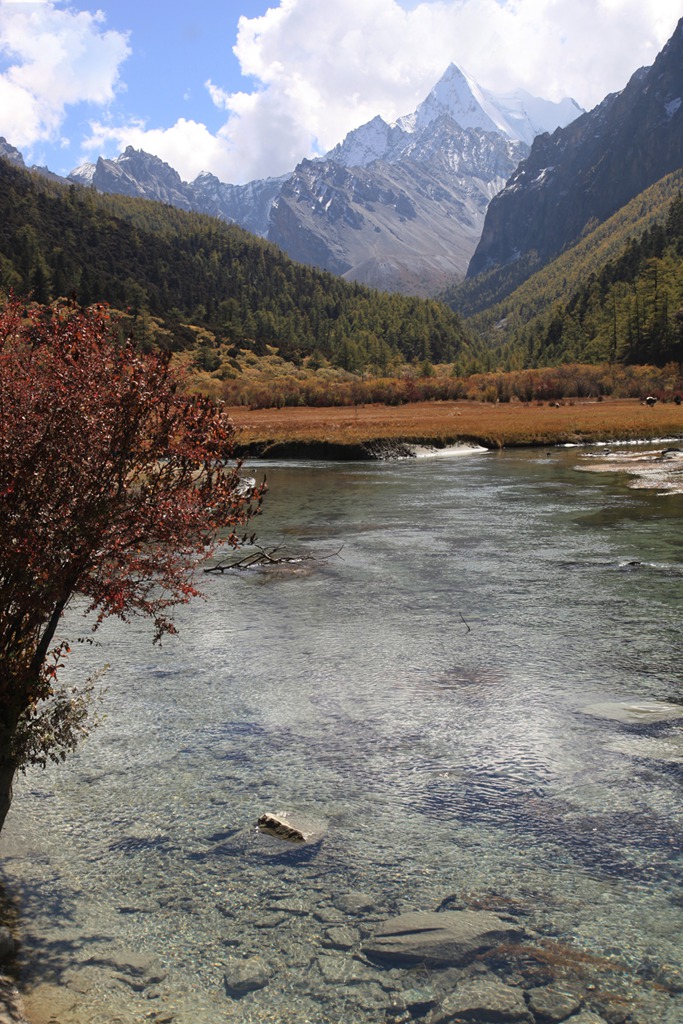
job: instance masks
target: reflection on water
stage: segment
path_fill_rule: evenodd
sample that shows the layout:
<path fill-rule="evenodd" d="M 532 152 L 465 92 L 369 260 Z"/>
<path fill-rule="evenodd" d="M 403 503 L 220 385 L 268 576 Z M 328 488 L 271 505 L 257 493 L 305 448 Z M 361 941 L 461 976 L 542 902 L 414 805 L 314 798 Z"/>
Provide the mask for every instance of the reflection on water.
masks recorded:
<path fill-rule="evenodd" d="M 7 883 L 23 910 L 25 984 L 78 995 L 80 1020 L 238 1021 L 384 1022 L 396 1000 L 413 1018 L 408 993 L 434 980 L 399 970 L 377 971 L 359 955 L 364 936 L 391 914 L 448 905 L 493 906 L 522 915 L 532 929 L 589 957 L 614 959 L 632 1000 L 647 999 L 663 1023 L 683 1020 L 680 990 L 661 984 L 663 968 L 682 964 L 681 766 L 651 755 L 680 735 L 676 723 L 626 724 L 585 715 L 588 704 L 633 698 L 681 702 L 682 498 L 627 490 L 620 478 L 576 473 L 574 452 L 506 453 L 446 460 L 268 467 L 270 490 L 259 541 L 318 556 L 342 550 L 304 575 L 258 571 L 203 579 L 207 599 L 182 611 L 179 638 L 155 649 L 143 624 L 102 629 L 99 650 L 79 652 L 70 671 L 90 671 L 94 654 L 108 663 L 105 723 L 69 765 L 21 779 L 2 845 Z M 324 838 L 298 848 L 256 832 L 255 821 L 264 811 L 306 814 Z M 226 993 L 225 972 L 254 957 L 263 962 L 266 981 L 241 999 Z"/>

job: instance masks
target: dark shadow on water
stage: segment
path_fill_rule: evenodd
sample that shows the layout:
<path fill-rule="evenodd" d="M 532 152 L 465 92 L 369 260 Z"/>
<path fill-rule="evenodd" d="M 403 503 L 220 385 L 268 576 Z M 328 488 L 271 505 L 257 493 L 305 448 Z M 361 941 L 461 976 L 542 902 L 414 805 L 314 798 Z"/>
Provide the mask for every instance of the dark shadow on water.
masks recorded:
<path fill-rule="evenodd" d="M 270 865 L 287 866 L 296 866 L 309 864 L 316 860 L 322 848 L 322 841 L 311 843 L 294 843 L 283 840 L 276 840 L 280 847 L 273 845 L 266 849 L 262 847 L 258 849 L 258 857 Z"/>
<path fill-rule="evenodd" d="M 35 885 L 23 885 L 20 891 L 11 891 L 9 887 L 0 884 L 0 918 L 12 931 L 18 939 L 16 962 L 8 965 L 16 974 L 20 987 L 45 982 L 60 984 L 63 973 L 85 958 L 93 946 L 114 941 L 114 937 L 106 934 L 79 935 L 74 939 L 73 934 L 78 928 L 74 907 L 81 894 L 68 892 L 52 883 Z M 45 939 L 41 923 L 47 919 L 52 933 L 62 928 L 68 932 L 68 937 Z"/>
<path fill-rule="evenodd" d="M 81 936 L 77 939 L 54 939 L 47 941 L 42 937 L 29 934 L 24 936 L 18 959 L 19 967 L 19 979 L 22 986 L 35 985 L 42 983 L 60 984 L 64 973 L 85 960 L 91 949 L 100 947 L 101 943 L 110 943 L 114 941 L 113 936 L 104 934 L 97 935 Z"/>
<path fill-rule="evenodd" d="M 110 844 L 108 849 L 112 852 L 127 854 L 134 854 L 145 851 L 154 850 L 163 853 L 171 853 L 177 849 L 169 837 L 160 835 L 152 838 L 130 836 L 124 837 Z"/>
<path fill-rule="evenodd" d="M 437 779 L 428 787 L 422 806 L 427 816 L 440 820 L 450 818 L 472 827 L 478 824 L 508 833 L 543 855 L 552 853 L 569 858 L 591 872 L 632 882 L 651 883 L 662 877 L 675 884 L 683 884 L 683 838 L 674 821 L 653 811 L 579 812 L 575 806 L 545 795 L 540 788 L 515 787 L 513 780 L 480 774 L 458 779 L 457 789 Z"/>

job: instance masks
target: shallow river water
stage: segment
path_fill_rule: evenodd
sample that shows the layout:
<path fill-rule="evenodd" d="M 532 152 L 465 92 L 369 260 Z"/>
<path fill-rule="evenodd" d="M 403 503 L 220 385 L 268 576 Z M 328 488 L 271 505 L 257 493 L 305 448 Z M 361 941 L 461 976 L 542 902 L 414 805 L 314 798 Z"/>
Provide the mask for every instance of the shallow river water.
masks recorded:
<path fill-rule="evenodd" d="M 23 981 L 28 991 L 55 1001 L 59 1020 L 217 1024 L 221 1022 L 375 1022 L 419 1018 L 440 983 L 434 972 L 374 966 L 363 957 L 362 942 L 380 922 L 402 911 L 486 907 L 522 920 L 535 941 L 565 960 L 561 978 L 603 995 L 603 1019 L 683 1022 L 683 745 L 679 721 L 620 720 L 596 705 L 654 701 L 683 706 L 680 611 L 683 594 L 683 495 L 628 490 L 623 476 L 577 472 L 581 451 L 553 449 L 372 463 L 268 465 L 270 492 L 257 528 L 261 543 L 316 557 L 288 569 L 204 576 L 205 598 L 180 611 L 180 637 L 154 648 L 146 624 L 107 624 L 97 635 L 99 647 L 78 646 L 68 670 L 77 676 L 106 661 L 104 723 L 67 764 L 19 779 L 10 817 L 0 842 L 5 890 L 21 914 Z M 254 824 L 263 812 L 281 812 L 311 823 L 320 839 L 302 847 L 258 833 Z M 263 968 L 258 987 L 244 995 L 226 992 L 225 973 L 256 957 Z M 522 985 L 521 967 L 497 964 L 498 970 Z M 85 629 L 74 611 L 66 624 L 71 638 Z"/>

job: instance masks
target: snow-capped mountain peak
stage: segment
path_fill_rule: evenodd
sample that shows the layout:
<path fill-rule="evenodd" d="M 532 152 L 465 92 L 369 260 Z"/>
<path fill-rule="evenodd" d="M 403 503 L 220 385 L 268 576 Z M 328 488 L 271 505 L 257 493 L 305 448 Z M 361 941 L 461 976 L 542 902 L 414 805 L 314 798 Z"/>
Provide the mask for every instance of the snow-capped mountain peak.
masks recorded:
<path fill-rule="evenodd" d="M 473 78 L 455 64 L 451 63 L 442 77 L 414 113 L 398 120 L 397 124 L 405 131 L 412 132 L 425 129 L 434 121 L 445 114 L 449 116 L 463 129 L 477 129 L 487 131 L 496 131 L 501 134 L 510 135 L 509 127 L 502 112 L 498 107 L 493 96 L 486 93 Z"/>
<path fill-rule="evenodd" d="M 427 97 L 418 107 L 415 113 L 399 119 L 398 124 L 405 131 L 421 130 L 445 113 L 465 129 L 474 129 L 499 132 L 514 141 L 523 141 L 529 146 L 537 135 L 565 126 L 584 112 L 573 99 L 566 98 L 559 102 L 537 98 L 521 89 L 506 95 L 498 95 L 480 86 L 473 77 L 452 63 Z"/>
<path fill-rule="evenodd" d="M 543 99 L 533 96 L 524 90 L 520 89 L 513 93 L 497 97 L 495 101 L 503 113 L 512 138 L 519 139 L 531 145 L 535 137 L 546 132 L 552 133 L 559 127 L 565 127 L 584 112 L 574 99 L 567 97 L 558 102 Z"/>
<path fill-rule="evenodd" d="M 487 206 L 525 157 L 535 135 L 568 123 L 581 112 L 574 103 L 552 104 L 520 92 L 501 98 L 481 87 L 470 75 L 452 63 L 415 112 L 390 124 L 379 115 L 352 131 L 324 157 L 304 161 L 288 175 L 236 185 L 221 182 L 214 174 L 202 173 L 191 184 L 182 180 L 175 170 L 158 157 L 128 147 L 119 157 L 81 166 L 69 178 L 102 191 L 156 199 L 184 209 L 198 210 L 239 224 L 281 246 L 291 257 L 384 289 L 429 294 L 465 272 L 477 244 Z"/>
<path fill-rule="evenodd" d="M 96 164 L 89 162 L 85 162 L 72 170 L 69 175 L 69 179 L 85 186 L 91 186 L 96 172 Z"/>
<path fill-rule="evenodd" d="M 325 158 L 337 161 L 346 166 L 355 166 L 362 167 L 367 166 L 375 160 L 384 159 L 391 148 L 392 142 L 392 127 L 378 115 L 362 126 L 349 132 L 343 141 L 327 154 Z"/>
<path fill-rule="evenodd" d="M 468 73 L 452 63 L 427 97 L 413 113 L 401 117 L 391 125 L 378 116 L 348 134 L 325 158 L 349 167 L 367 167 L 375 160 L 394 161 L 401 158 L 410 147 L 412 137 L 425 131 L 441 118 L 446 117 L 455 122 L 463 131 L 494 132 L 513 142 L 523 142 L 530 146 L 536 136 L 565 126 L 584 112 L 572 99 L 565 99 L 558 103 L 538 98 L 521 90 L 505 96 L 499 96 L 483 88 Z"/>

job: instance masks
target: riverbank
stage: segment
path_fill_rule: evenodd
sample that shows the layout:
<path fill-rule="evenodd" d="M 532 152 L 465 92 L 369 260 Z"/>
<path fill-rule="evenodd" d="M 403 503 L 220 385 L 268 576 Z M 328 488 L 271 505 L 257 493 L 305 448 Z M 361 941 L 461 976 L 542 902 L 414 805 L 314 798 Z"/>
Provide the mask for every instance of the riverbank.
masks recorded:
<path fill-rule="evenodd" d="M 660 403 L 650 406 L 633 399 L 575 399 L 561 403 L 531 404 L 516 402 L 494 404 L 465 401 L 411 403 L 399 406 L 363 405 L 352 407 L 291 407 L 252 410 L 240 406 L 229 408 L 236 430 L 236 446 L 239 454 L 251 458 L 370 459 L 413 454 L 411 449 L 425 446 L 441 450 L 451 446 L 479 446 L 489 449 L 683 437 L 683 405 Z"/>

